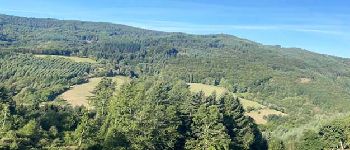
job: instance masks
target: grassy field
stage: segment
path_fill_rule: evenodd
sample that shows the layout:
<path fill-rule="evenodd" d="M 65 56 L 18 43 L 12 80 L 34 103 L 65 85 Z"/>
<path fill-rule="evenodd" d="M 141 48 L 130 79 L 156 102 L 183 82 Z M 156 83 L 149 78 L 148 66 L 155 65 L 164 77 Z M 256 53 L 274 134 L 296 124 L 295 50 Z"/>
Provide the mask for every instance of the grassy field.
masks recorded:
<path fill-rule="evenodd" d="M 264 116 L 273 115 L 271 114 L 278 115 L 287 115 L 279 111 L 267 108 L 268 107 L 265 107 L 259 110 L 256 110 L 248 112 L 245 114 L 253 118 L 257 124 L 266 124 L 267 122 L 268 121 L 264 119 Z"/>
<path fill-rule="evenodd" d="M 279 115 L 287 115 L 279 111 L 271 109 L 254 101 L 245 99 L 243 98 L 239 98 L 240 102 L 246 111 L 249 108 L 253 108 L 255 109 L 245 114 L 253 118 L 257 124 L 263 124 L 267 123 L 267 120 L 264 119 L 264 116 L 267 116 L 272 114 Z M 198 83 L 186 83 L 190 86 L 190 90 L 193 92 L 196 92 L 203 91 L 207 97 L 215 91 L 216 92 L 218 97 L 226 92 L 228 92 L 228 90 L 223 87 L 221 87 L 209 85 Z"/>
<path fill-rule="evenodd" d="M 60 97 L 65 100 L 71 105 L 74 107 L 75 106 L 84 106 L 89 107 L 88 102 L 88 97 L 93 96 L 93 94 L 91 93 L 98 84 L 101 81 L 102 77 L 97 77 L 99 78 L 91 78 L 90 77 L 89 82 L 82 84 L 73 86 L 71 89 L 61 94 Z M 119 76 L 115 77 L 108 77 L 114 80 L 113 81 L 117 83 L 117 88 L 118 88 L 123 84 L 130 81 L 131 79 L 127 77 L 122 76 Z"/>
<path fill-rule="evenodd" d="M 244 109 L 248 110 L 246 109 L 250 107 L 256 109 L 260 109 L 265 107 L 267 106 L 262 105 L 257 102 L 249 100 L 243 98 L 239 98 L 241 104 L 243 105 Z"/>
<path fill-rule="evenodd" d="M 190 90 L 193 92 L 198 92 L 203 91 L 206 96 L 208 96 L 212 94 L 214 92 L 216 92 L 217 96 L 220 96 L 226 92 L 228 92 L 228 90 L 226 88 L 222 87 L 215 86 L 211 85 L 209 85 L 198 83 L 186 83 L 190 86 Z"/>
<path fill-rule="evenodd" d="M 80 62 L 93 63 L 97 63 L 96 60 L 89 58 L 85 58 L 72 56 L 68 56 L 54 55 L 34 55 L 34 56 L 42 58 L 49 57 L 56 57 L 68 59 L 72 60 L 76 62 Z"/>

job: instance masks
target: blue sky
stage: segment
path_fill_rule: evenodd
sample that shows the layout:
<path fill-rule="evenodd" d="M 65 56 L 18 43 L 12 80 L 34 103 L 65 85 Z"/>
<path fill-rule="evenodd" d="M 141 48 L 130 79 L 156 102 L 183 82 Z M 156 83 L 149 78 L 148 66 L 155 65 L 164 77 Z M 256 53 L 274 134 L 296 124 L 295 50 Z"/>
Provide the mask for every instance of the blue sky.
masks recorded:
<path fill-rule="evenodd" d="M 287 47 L 298 47 L 313 51 L 320 53 L 334 55 L 342 57 L 350 57 L 350 1 L 346 0 L 221 0 L 124 0 L 0 0 L 0 13 L 19 16 L 38 17 L 81 20 L 110 22 L 157 30 L 182 32 L 200 34 L 225 33 L 252 40 L 265 44 L 280 45 Z"/>

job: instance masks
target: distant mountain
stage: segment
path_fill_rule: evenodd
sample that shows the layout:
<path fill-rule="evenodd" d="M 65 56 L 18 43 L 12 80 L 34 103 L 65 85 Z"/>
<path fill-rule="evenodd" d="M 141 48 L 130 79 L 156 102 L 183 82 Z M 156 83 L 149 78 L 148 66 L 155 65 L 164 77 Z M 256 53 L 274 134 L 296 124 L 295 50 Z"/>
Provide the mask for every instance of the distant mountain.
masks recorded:
<path fill-rule="evenodd" d="M 312 120 L 315 115 L 327 116 L 337 113 L 349 113 L 350 99 L 350 59 L 318 54 L 298 48 L 283 48 L 279 46 L 264 45 L 255 42 L 229 35 L 222 34 L 208 35 L 196 35 L 181 33 L 162 32 L 142 29 L 123 25 L 109 23 L 30 18 L 0 15 L 0 48 L 4 51 L 27 53 L 65 55 L 91 57 L 111 63 L 114 67 L 110 68 L 118 73 L 136 76 L 151 75 L 157 75 L 177 77 L 188 82 L 198 82 L 227 87 L 231 92 L 242 93 L 247 98 L 254 100 L 275 109 L 283 111 L 289 115 L 277 119 L 278 124 L 273 124 L 275 130 L 285 132 L 292 128 L 298 128 Z"/>

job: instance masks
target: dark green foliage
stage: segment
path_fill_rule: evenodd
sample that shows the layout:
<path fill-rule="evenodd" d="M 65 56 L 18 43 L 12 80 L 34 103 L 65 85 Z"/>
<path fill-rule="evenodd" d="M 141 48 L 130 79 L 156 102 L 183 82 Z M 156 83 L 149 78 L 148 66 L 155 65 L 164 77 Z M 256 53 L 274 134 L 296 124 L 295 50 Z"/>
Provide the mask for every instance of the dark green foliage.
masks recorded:
<path fill-rule="evenodd" d="M 12 103 L 7 104 L 2 103 L 0 110 L 1 127 L 0 132 L 0 149 L 23 149 L 51 147 L 59 147 L 64 146 L 66 141 L 64 141 L 64 132 L 73 132 L 77 127 L 80 121 L 80 117 L 79 117 L 81 113 L 79 109 L 73 109 L 70 107 L 47 105 L 40 107 L 35 108 L 35 106 L 17 106 Z M 11 99 L 8 101 L 12 101 Z"/>
<path fill-rule="evenodd" d="M 231 140 L 229 136 L 226 132 L 226 130 L 225 126 L 221 123 L 223 118 L 222 114 L 220 114 L 218 107 L 214 105 L 212 106 L 207 107 L 206 104 L 202 104 L 197 111 L 193 116 L 193 122 L 191 126 L 192 127 L 191 132 L 192 130 L 192 138 L 187 140 L 185 149 L 230 149 Z"/>
<path fill-rule="evenodd" d="M 58 147 L 101 149 L 123 148 L 140 149 L 172 149 L 197 148 L 201 147 L 223 149 L 266 149 L 266 143 L 257 127 L 249 117 L 244 116 L 243 108 L 234 97 L 227 95 L 217 100 L 215 94 L 206 98 L 203 93 L 190 94 L 184 82 L 196 82 L 224 86 L 232 92 L 248 94 L 250 100 L 255 100 L 271 108 L 285 112 L 289 116 L 265 116 L 269 122 L 264 131 L 268 133 L 278 131 L 283 134 L 310 122 L 318 115 L 326 115 L 349 112 L 350 98 L 350 60 L 326 55 L 321 55 L 295 48 L 282 48 L 278 46 L 268 46 L 228 35 L 193 35 L 181 33 L 170 33 L 145 30 L 122 25 L 76 21 L 65 21 L 53 19 L 38 19 L 0 15 L 0 79 L 1 121 L 2 125 L 1 134 L 4 147 L 14 149 Z M 39 107 L 39 103 L 54 99 L 59 94 L 74 84 L 85 82 L 87 75 L 95 70 L 94 75 L 101 76 L 127 75 L 133 78 L 144 78 L 126 85 L 116 93 L 113 84 L 110 80 L 104 79 L 95 90 L 90 102 L 96 109 L 89 112 L 83 112 L 79 109 L 54 106 Z M 299 149 L 339 148 L 340 141 L 347 149 L 349 145 L 348 128 L 344 122 L 322 127 L 319 131 L 307 131 L 300 141 L 292 140 L 292 144 L 273 138 L 269 145 L 271 149 L 293 149 L 296 142 Z M 95 58 L 100 62 L 91 68 L 89 64 L 78 63 L 56 58 L 38 58 L 28 54 L 16 54 L 23 53 L 65 55 Z M 183 80 L 176 83 L 162 78 L 170 78 Z M 146 79 L 149 75 L 161 76 L 161 78 Z M 29 131 L 36 131 L 39 136 L 31 136 Z M 63 118 L 63 123 L 57 120 Z"/>
<path fill-rule="evenodd" d="M 315 132 L 316 131 L 306 131 L 303 136 L 302 139 L 299 144 L 298 148 L 301 149 L 346 149 L 350 148 L 350 117 L 347 117 L 343 118 L 337 119 L 324 125 L 319 129 Z"/>
<path fill-rule="evenodd" d="M 237 98 L 235 98 L 231 95 L 226 94 L 219 100 L 220 108 L 222 109 L 224 124 L 228 130 L 229 135 L 233 141 L 231 144 L 232 147 L 240 149 L 267 149 L 266 141 L 265 141 L 260 132 L 258 128 L 251 118 L 244 115 L 244 111 L 242 106 L 239 102 Z"/>
<path fill-rule="evenodd" d="M 318 133 L 316 133 L 312 131 L 306 131 L 304 134 L 304 136 L 300 144 L 299 149 L 309 150 L 310 149 L 323 149 L 325 146 L 323 142 L 323 141 L 320 140 L 317 134 Z"/>
<path fill-rule="evenodd" d="M 54 99 L 57 95 L 61 93 L 72 85 L 84 82 L 87 74 L 91 68 L 89 64 L 76 63 L 57 58 L 37 58 L 31 55 L 20 54 L 4 53 L 0 53 L 0 81 L 2 86 L 6 86 L 11 92 L 11 96 L 15 96 L 14 98 L 17 102 L 30 104 L 34 103 L 43 102 Z"/>
<path fill-rule="evenodd" d="M 110 103 L 107 115 L 100 132 L 103 134 L 107 132 L 106 137 L 103 138 L 105 142 L 109 142 L 111 137 L 108 135 L 113 134 L 117 135 L 117 137 L 125 137 L 124 140 L 128 142 L 123 144 L 119 143 L 120 146 L 130 145 L 131 148 L 136 149 L 171 149 L 175 144 L 180 135 L 177 131 L 177 129 L 180 124 L 180 119 L 178 115 L 179 111 L 179 105 L 183 99 L 176 97 L 170 93 L 174 92 L 170 83 L 160 81 L 153 83 L 155 80 L 148 80 L 144 82 L 133 82 L 129 85 L 125 86 Z M 113 131 L 116 133 L 110 133 Z"/>
<path fill-rule="evenodd" d="M 268 142 L 268 149 L 273 150 L 284 150 L 286 149 L 285 147 L 285 143 L 284 145 L 283 141 L 276 139 L 269 139 Z"/>
<path fill-rule="evenodd" d="M 51 19 L 38 19 L 0 15 L 1 31 L 1 40 L 7 43 L 0 47 L 7 51 L 28 52 L 32 53 L 66 55 L 70 55 L 94 57 L 98 59 L 106 59 L 111 65 L 109 74 L 121 74 L 136 77 L 143 75 L 152 75 L 162 73 L 163 76 L 175 76 L 187 82 L 201 82 L 215 85 L 222 84 L 234 92 L 252 92 L 255 98 L 267 104 L 271 104 L 292 114 L 296 114 L 301 111 L 284 99 L 301 99 L 310 105 L 302 107 L 319 108 L 321 113 L 330 112 L 346 112 L 347 109 L 344 104 L 349 104 L 347 100 L 350 96 L 348 87 L 350 80 L 349 59 L 345 59 L 318 54 L 295 48 L 282 48 L 278 46 L 267 46 L 247 40 L 228 35 L 192 35 L 180 33 L 170 33 L 145 30 L 116 24 L 73 21 L 66 21 Z M 303 78 L 311 81 L 304 84 L 300 82 Z M 305 113 L 311 114 L 320 112 L 309 111 Z M 330 99 L 337 99 L 337 101 L 330 101 Z"/>
<path fill-rule="evenodd" d="M 231 116 L 224 111 L 234 107 L 242 108 L 239 102 L 234 97 L 227 95 L 220 100 L 228 103 L 219 103 L 215 95 L 207 97 L 200 93 L 192 95 L 184 82 L 180 81 L 173 81 L 158 77 L 149 77 L 146 79 L 133 80 L 130 84 L 124 85 L 121 89 L 117 91 L 116 96 L 110 98 L 108 109 L 104 117 L 96 119 L 103 124 L 96 126 L 100 126 L 98 139 L 101 147 L 108 149 L 118 148 L 119 149 L 174 149 L 233 149 L 237 148 L 242 149 L 267 149 L 265 141 L 256 126 L 250 118 L 243 115 L 243 108 L 239 111 L 234 111 Z M 235 121 L 233 126 L 223 118 L 230 117 Z M 103 97 L 95 97 L 97 101 L 102 101 Z M 228 106 L 231 100 L 234 100 L 233 106 Z M 241 116 L 235 118 L 232 115 Z M 99 84 L 101 85 L 106 81 L 103 81 Z M 92 143 L 87 142 L 81 145 Z"/>
<path fill-rule="evenodd" d="M 94 92 L 94 96 L 89 99 L 89 103 L 94 106 L 96 111 L 97 111 L 97 117 L 101 117 L 105 116 L 105 113 L 109 104 L 110 99 L 112 96 L 116 86 L 115 83 L 112 82 L 112 79 L 104 78 L 102 78 L 101 82 L 95 88 L 93 94 Z"/>

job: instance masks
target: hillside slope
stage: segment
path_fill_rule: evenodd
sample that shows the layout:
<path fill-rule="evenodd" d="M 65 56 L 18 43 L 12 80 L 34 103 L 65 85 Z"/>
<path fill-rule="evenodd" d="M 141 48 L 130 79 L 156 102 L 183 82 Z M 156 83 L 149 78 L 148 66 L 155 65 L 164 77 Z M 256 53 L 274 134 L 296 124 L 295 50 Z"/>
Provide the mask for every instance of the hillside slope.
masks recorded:
<path fill-rule="evenodd" d="M 294 128 L 306 123 L 316 115 L 327 115 L 337 113 L 346 113 L 350 104 L 350 59 L 318 54 L 297 48 L 282 48 L 278 46 L 264 45 L 251 41 L 224 34 L 212 35 L 194 35 L 182 33 L 171 33 L 147 30 L 121 25 L 106 23 L 29 18 L 4 15 L 0 15 L 0 48 L 5 51 L 10 51 L 26 53 L 68 55 L 90 57 L 110 63 L 111 71 L 116 74 L 127 74 L 132 76 L 149 75 L 157 75 L 178 77 L 188 82 L 198 82 L 215 85 L 221 85 L 236 93 L 249 93 L 249 98 L 272 108 L 286 112 L 291 115 L 278 121 L 287 123 L 284 128 Z"/>

